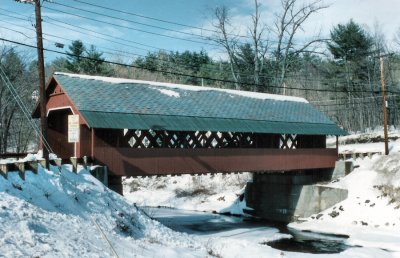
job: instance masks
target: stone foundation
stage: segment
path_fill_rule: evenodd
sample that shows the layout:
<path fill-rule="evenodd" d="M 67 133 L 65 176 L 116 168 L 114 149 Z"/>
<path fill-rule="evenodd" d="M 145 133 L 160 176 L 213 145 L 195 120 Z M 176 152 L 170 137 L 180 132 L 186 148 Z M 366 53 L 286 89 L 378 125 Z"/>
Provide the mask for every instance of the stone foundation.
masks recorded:
<path fill-rule="evenodd" d="M 313 214 L 318 213 L 326 209 L 347 198 L 347 190 L 327 187 L 317 184 L 323 182 L 328 182 L 349 172 L 341 170 L 348 167 L 341 161 L 337 166 L 335 170 L 331 169 L 323 169 L 296 171 L 260 173 L 254 173 L 252 182 L 247 183 L 245 193 L 246 205 L 254 210 L 246 211 L 255 216 L 274 221 L 285 222 L 289 222 L 293 221 L 299 217 L 307 217 Z"/>

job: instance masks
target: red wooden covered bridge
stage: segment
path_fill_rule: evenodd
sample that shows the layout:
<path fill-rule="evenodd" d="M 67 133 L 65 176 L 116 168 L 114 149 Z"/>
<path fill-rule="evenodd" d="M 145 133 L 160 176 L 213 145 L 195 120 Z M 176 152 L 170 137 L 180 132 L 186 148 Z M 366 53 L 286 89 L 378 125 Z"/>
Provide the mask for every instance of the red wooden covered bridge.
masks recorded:
<path fill-rule="evenodd" d="M 305 100 L 301 98 L 223 89 L 113 78 L 60 73 L 55 73 L 47 84 L 47 104 L 48 134 L 49 142 L 54 152 L 61 158 L 89 156 L 97 164 L 108 166 L 110 182 L 119 184 L 121 176 L 134 176 L 176 174 L 196 174 L 216 172 L 267 171 L 282 171 L 324 168 L 333 168 L 337 157 L 337 148 L 326 148 L 326 135 L 344 135 L 343 130 Z M 79 115 L 77 143 L 68 143 L 68 115 Z M 38 117 L 40 112 L 37 107 L 33 116 Z"/>

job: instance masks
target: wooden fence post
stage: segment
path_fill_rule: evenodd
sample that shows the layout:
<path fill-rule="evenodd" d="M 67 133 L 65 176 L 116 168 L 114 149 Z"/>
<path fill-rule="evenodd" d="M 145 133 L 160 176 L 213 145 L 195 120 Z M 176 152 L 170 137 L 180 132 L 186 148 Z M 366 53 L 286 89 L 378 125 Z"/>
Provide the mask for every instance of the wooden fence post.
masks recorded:
<path fill-rule="evenodd" d="M 4 177 L 6 180 L 7 178 L 8 169 L 7 164 L 0 164 L 0 175 Z"/>
<path fill-rule="evenodd" d="M 22 180 L 25 180 L 25 162 L 22 162 L 18 161 L 14 163 L 17 168 L 18 172 L 19 175 Z"/>
<path fill-rule="evenodd" d="M 70 161 L 72 165 L 72 171 L 73 173 L 77 173 L 78 159 L 77 157 L 72 157 L 71 156 Z"/>

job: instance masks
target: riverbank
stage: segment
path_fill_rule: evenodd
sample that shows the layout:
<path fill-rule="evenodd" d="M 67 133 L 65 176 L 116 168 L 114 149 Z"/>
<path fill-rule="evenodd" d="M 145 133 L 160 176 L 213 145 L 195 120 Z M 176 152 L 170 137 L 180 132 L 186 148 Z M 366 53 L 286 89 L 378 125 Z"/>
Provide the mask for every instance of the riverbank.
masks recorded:
<path fill-rule="evenodd" d="M 307 218 L 301 218 L 299 222 L 289 224 L 289 227 L 293 229 L 336 234 L 342 234 L 350 236 L 346 243 L 354 245 L 373 247 L 379 248 L 396 252 L 400 252 L 400 177 L 400 153 L 392 149 L 394 151 L 388 156 L 376 155 L 370 159 L 358 159 L 354 161 L 356 168 L 351 174 L 327 185 L 333 187 L 343 188 L 348 190 L 348 198 L 340 203 L 318 214 L 315 214 Z"/>

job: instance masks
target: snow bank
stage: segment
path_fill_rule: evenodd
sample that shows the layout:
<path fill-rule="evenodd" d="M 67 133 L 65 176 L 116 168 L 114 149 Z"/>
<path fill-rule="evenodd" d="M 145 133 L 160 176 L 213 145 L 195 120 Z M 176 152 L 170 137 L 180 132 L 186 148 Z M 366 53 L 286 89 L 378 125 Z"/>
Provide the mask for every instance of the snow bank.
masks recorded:
<path fill-rule="evenodd" d="M 121 196 L 111 191 L 90 175 L 88 171 L 81 169 L 78 174 L 70 173 L 71 166 L 64 166 L 60 173 L 55 166 L 52 171 L 39 169 L 38 176 L 28 171 L 25 182 L 19 178 L 18 173 L 8 173 L 8 181 L 0 176 L 0 250 L 0 256 L 9 257 L 113 257 L 111 247 L 103 237 L 98 227 L 103 231 L 120 257 L 198 257 L 205 254 L 205 248 L 185 234 L 177 233 L 150 219 L 134 206 L 130 204 Z"/>
<path fill-rule="evenodd" d="M 320 213 L 306 218 L 300 222 L 290 224 L 289 227 L 299 230 L 310 230 L 316 232 L 339 234 L 349 235 L 351 237 L 346 241 L 352 245 L 356 245 L 386 249 L 400 253 L 400 198 L 396 199 L 396 197 L 382 191 L 383 187 L 388 187 L 394 191 L 400 186 L 400 153 L 394 152 L 388 156 L 374 155 L 372 159 L 356 159 L 355 164 L 359 166 L 352 173 L 336 182 L 329 184 L 329 186 L 348 189 L 349 193 L 348 199 Z"/>

